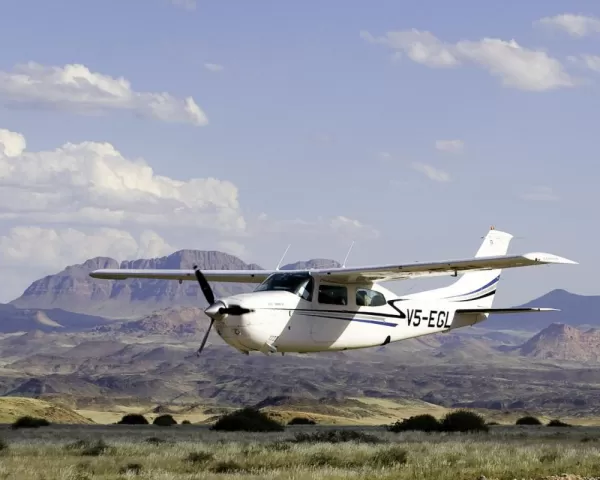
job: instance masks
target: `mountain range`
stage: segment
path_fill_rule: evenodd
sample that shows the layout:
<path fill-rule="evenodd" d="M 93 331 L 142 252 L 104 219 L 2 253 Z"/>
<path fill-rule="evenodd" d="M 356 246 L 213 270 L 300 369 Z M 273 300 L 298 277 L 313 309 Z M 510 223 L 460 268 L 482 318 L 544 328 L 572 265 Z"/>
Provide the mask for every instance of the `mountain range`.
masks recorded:
<path fill-rule="evenodd" d="M 600 296 L 581 296 L 557 289 L 525 305 L 558 307 L 562 312 L 492 317 L 480 325 L 448 333 L 423 337 L 376 348 L 344 352 L 280 356 L 240 355 L 213 333 L 201 358 L 193 355 L 209 323 L 203 312 L 205 301 L 196 282 L 145 280 L 112 281 L 92 279 L 87 273 L 98 268 L 189 268 L 196 263 L 203 269 L 260 269 L 258 265 L 246 263 L 236 257 L 219 252 L 181 250 L 166 257 L 122 262 L 100 256 L 33 282 L 20 297 L 0 307 L 0 395 L 67 398 L 80 405 L 117 402 L 124 403 L 142 399 L 168 403 L 196 403 L 202 401 L 233 405 L 256 403 L 268 396 L 299 396 L 307 398 L 334 396 L 410 397 L 445 406 L 474 406 L 499 409 L 528 408 L 594 413 L 600 389 L 600 320 L 593 315 L 600 303 Z M 212 284 L 218 296 L 251 290 L 252 286 L 235 284 Z M 286 265 L 283 269 L 339 265 L 335 260 L 315 259 Z"/>

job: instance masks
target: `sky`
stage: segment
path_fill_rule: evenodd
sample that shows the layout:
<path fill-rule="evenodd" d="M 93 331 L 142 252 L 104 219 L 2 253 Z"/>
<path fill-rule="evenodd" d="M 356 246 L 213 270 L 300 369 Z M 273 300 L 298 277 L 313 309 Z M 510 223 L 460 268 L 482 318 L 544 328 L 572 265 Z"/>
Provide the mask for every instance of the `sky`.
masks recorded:
<path fill-rule="evenodd" d="M 515 235 L 509 253 L 550 252 L 576 261 L 580 264 L 507 270 L 498 291 L 498 305 L 520 304 L 558 288 L 581 294 L 600 294 L 595 274 L 598 261 L 596 209 L 600 202 L 597 132 L 600 71 L 600 5 L 597 1 L 483 2 L 474 0 L 358 1 L 106 0 L 102 2 L 21 0 L 4 4 L 0 64 L 0 303 L 16 299 L 33 280 L 100 255 L 122 260 L 163 256 L 180 249 L 220 250 L 272 269 L 290 243 L 286 262 L 316 258 L 342 259 L 355 241 L 347 266 L 459 259 L 473 256 L 491 225 Z M 436 287 L 449 279 L 399 281 L 391 286 L 400 293 Z"/>

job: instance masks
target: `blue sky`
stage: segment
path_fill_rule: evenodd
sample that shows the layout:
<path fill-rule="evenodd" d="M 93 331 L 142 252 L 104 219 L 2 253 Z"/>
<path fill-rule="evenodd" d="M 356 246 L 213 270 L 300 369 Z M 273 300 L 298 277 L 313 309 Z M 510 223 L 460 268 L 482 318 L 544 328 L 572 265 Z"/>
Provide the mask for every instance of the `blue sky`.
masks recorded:
<path fill-rule="evenodd" d="M 516 235 L 511 251 L 549 251 L 581 262 L 578 266 L 525 269 L 506 273 L 499 302 L 510 304 L 526 301 L 557 287 L 584 294 L 600 293 L 594 282 L 598 259 L 594 205 L 598 205 L 596 121 L 600 56 L 600 5 L 592 1 L 532 2 L 421 1 L 417 2 L 333 0 L 327 2 L 119 0 L 96 2 L 23 0 L 5 5 L 0 40 L 6 47 L 0 59 L 0 142 L 11 146 L 0 159 L 0 261 L 6 273 L 0 301 L 13 299 L 34 279 L 96 255 L 110 255 L 120 259 L 167 254 L 178 248 L 220 249 L 272 268 L 290 241 L 289 260 L 323 257 L 342 260 L 351 241 L 356 240 L 348 265 L 471 257 L 490 224 Z M 398 291 L 438 285 L 446 280 L 422 281 L 394 285 Z M 185 107 L 185 98 L 192 97 L 196 110 Z M 152 171 L 139 166 L 140 158 Z"/>

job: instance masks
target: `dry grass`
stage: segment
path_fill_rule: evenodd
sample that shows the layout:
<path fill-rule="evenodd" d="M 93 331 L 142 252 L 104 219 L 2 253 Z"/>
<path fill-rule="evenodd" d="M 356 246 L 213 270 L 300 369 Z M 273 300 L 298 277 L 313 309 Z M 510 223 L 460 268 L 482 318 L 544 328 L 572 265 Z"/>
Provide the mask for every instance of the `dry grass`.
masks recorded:
<path fill-rule="evenodd" d="M 579 427 L 566 429 L 542 427 L 494 427 L 491 433 L 474 435 L 409 433 L 393 434 L 377 428 L 360 429 L 382 439 L 384 443 L 291 443 L 295 432 L 321 430 L 321 427 L 289 427 L 286 432 L 265 434 L 212 432 L 203 427 L 181 426 L 164 428 L 143 426 L 80 427 L 52 426 L 25 432 L 13 432 L 6 428 L 0 431 L 8 446 L 0 451 L 0 478 L 17 478 L 21 480 L 89 480 L 96 479 L 111 480 L 131 478 L 158 479 L 264 478 L 277 479 L 335 479 L 350 478 L 399 479 L 474 480 L 483 475 L 488 479 L 536 479 L 567 473 L 589 476 L 600 473 L 600 430 Z"/>

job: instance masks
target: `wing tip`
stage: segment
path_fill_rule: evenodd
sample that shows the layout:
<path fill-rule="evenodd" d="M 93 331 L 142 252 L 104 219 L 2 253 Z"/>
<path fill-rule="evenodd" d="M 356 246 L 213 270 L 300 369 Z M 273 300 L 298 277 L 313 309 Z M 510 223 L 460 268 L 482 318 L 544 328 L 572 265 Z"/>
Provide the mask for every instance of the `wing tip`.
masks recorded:
<path fill-rule="evenodd" d="M 526 254 L 522 256 L 527 259 L 538 263 L 551 264 L 571 264 L 578 265 L 579 263 L 575 261 L 556 255 L 548 253 L 542 252 L 534 252 Z"/>

